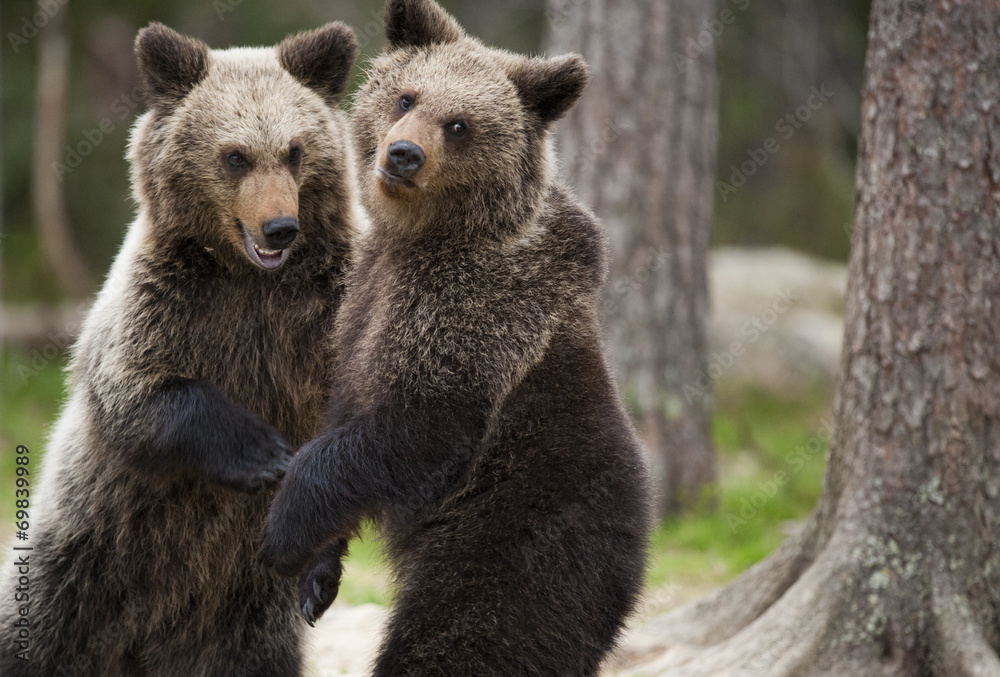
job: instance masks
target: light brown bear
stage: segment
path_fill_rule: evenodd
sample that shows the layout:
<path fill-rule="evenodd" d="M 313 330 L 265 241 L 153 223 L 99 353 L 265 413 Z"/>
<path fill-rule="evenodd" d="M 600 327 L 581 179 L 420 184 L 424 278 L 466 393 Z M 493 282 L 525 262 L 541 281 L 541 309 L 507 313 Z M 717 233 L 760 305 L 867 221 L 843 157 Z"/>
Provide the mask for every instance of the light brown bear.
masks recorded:
<path fill-rule="evenodd" d="M 302 673 L 300 604 L 292 581 L 255 570 L 252 553 L 272 492 L 294 448 L 316 434 L 332 359 L 323 348 L 332 329 L 359 210 L 347 120 L 335 107 L 353 64 L 357 42 L 350 28 L 334 23 L 284 40 L 277 48 L 214 50 L 156 23 L 140 32 L 135 50 L 150 109 L 134 126 L 130 150 L 134 195 L 140 210 L 73 350 L 69 396 L 45 455 L 41 486 L 31 486 L 30 560 L 30 602 L 15 602 L 8 581 L 0 621 L 0 672 L 4 677 L 84 675 L 98 677 L 288 677 Z M 24 607 L 30 624 L 23 636 L 16 624 Z"/>
<path fill-rule="evenodd" d="M 303 611 L 311 618 L 324 611 L 337 590 L 330 557 L 367 517 L 379 521 L 394 563 L 399 592 L 374 671 L 375 677 L 536 677 L 596 675 L 640 594 L 649 526 L 649 487 L 640 447 L 602 358 L 597 301 L 605 276 L 605 242 L 598 223 L 556 181 L 548 128 L 574 104 L 588 80 L 581 57 L 528 58 L 483 46 L 431 0 L 389 0 L 386 10 L 387 50 L 374 63 L 353 114 L 364 202 L 373 226 L 359 245 L 334 340 L 338 360 L 326 430 L 293 459 L 269 514 L 259 559 L 285 575 L 300 575 L 302 588 L 313 591 Z"/>

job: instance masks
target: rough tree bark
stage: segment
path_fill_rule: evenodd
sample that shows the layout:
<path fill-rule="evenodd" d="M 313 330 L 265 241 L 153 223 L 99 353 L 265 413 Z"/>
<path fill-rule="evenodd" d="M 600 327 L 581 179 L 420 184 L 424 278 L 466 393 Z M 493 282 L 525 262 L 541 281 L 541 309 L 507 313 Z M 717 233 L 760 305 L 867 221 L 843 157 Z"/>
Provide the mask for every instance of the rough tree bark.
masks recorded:
<path fill-rule="evenodd" d="M 629 405 L 652 454 L 652 464 L 660 485 L 660 514 L 679 512 L 709 497 L 715 478 L 715 464 L 709 429 L 712 389 L 706 372 L 707 250 L 712 213 L 717 131 L 717 84 L 714 37 L 707 25 L 717 18 L 715 0 L 672 0 L 661 2 L 638 0 L 548 0 L 549 52 L 582 52 L 591 66 L 592 80 L 586 94 L 559 127 L 559 149 L 567 181 L 604 221 L 612 246 L 611 272 L 604 302 L 604 325 L 608 353 Z"/>
<path fill-rule="evenodd" d="M 41 30 L 39 76 L 32 170 L 32 203 L 42 249 L 50 266 L 67 293 L 74 298 L 86 298 L 93 292 L 93 280 L 74 243 L 60 177 L 53 168 L 58 163 L 64 162 L 63 153 L 67 107 L 68 43 L 65 32 L 65 8 L 58 8 Z"/>
<path fill-rule="evenodd" d="M 874 0 L 870 29 L 857 180 L 856 226 L 852 243 L 844 350 L 835 404 L 835 423 L 824 492 L 810 521 L 769 559 L 720 592 L 656 621 L 667 653 L 632 674 L 694 677 L 703 675 L 810 676 L 876 675 L 954 677 L 1000 675 L 1000 252 L 1000 0 L 952 0 L 948 2 Z"/>

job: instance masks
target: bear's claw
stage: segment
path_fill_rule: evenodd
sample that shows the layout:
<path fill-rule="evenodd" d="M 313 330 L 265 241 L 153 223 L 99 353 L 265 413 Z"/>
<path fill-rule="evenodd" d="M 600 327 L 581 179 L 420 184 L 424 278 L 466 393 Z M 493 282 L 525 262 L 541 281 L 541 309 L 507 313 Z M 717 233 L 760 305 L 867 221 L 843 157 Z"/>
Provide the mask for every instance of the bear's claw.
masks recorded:
<path fill-rule="evenodd" d="M 304 618 L 309 625 L 314 627 L 315 623 L 331 605 L 336 598 L 339 591 L 342 575 L 341 559 L 346 551 L 346 540 L 339 539 L 320 552 L 300 579 L 299 588 L 302 613 Z"/>

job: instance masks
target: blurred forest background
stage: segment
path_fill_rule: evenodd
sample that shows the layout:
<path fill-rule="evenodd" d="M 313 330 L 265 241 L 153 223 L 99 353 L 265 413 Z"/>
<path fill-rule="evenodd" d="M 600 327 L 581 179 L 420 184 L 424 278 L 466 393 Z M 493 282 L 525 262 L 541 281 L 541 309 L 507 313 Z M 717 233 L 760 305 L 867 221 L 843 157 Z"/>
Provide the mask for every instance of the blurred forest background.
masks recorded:
<path fill-rule="evenodd" d="M 657 554 L 651 581 L 666 605 L 682 586 L 685 596 L 729 578 L 765 556 L 811 510 L 820 492 L 840 326 L 830 316 L 839 313 L 851 228 L 861 88 L 870 1 L 823 3 L 815 0 L 722 0 L 716 11 L 729 10 L 734 19 L 713 36 L 719 64 L 719 134 L 710 287 L 713 310 L 711 347 L 729 345 L 753 319 L 763 328 L 751 342 L 771 355 L 710 353 L 719 363 L 712 434 L 719 457 L 718 501 L 693 514 L 666 520 L 656 537 Z M 10 532 L 14 445 L 29 445 L 36 468 L 47 429 L 55 419 L 62 396 L 65 357 L 75 326 L 63 326 L 28 337 L 16 323 L 39 307 L 76 306 L 46 259 L 32 206 L 33 137 L 38 111 L 40 25 L 56 14 L 65 24 L 69 53 L 66 123 L 60 147 L 69 170 L 59 177 L 73 239 L 90 278 L 101 283 L 133 214 L 125 152 L 129 128 L 143 107 L 137 98 L 132 42 L 138 29 L 155 19 L 217 47 L 277 44 L 286 34 L 337 19 L 354 26 L 360 38 L 362 62 L 382 49 L 382 0 L 206 0 L 198 3 L 175 0 L 51 0 L 44 16 L 32 0 L 4 0 L 0 8 L 2 72 L 2 225 L 0 275 L 4 313 L 0 399 L 0 536 Z M 539 53 L 558 16 L 547 15 L 544 0 L 441 0 L 469 31 L 490 44 L 528 53 Z M 817 369 L 789 371 L 784 364 L 765 372 L 751 367 L 772 358 L 800 357 L 779 340 L 780 330 L 794 319 L 805 334 L 817 326 L 832 327 L 833 355 L 817 358 Z M 376 556 L 371 544 L 354 549 L 355 576 L 348 570 L 343 595 L 347 601 L 385 600 L 384 581 L 362 573 Z M 797 314 L 780 310 L 780 289 L 789 289 Z M 828 94 L 817 108 L 807 106 L 815 87 Z M 365 77 L 356 69 L 354 87 Z M 654 67 L 678 68 L 675 61 Z"/>

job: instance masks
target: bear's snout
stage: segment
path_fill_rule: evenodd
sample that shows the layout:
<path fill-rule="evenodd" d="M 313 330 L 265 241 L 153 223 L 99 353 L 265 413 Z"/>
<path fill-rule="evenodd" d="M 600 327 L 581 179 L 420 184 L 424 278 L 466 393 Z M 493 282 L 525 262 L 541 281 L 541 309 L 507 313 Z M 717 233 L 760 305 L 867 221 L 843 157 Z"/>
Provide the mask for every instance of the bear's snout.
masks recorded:
<path fill-rule="evenodd" d="M 401 178 L 411 179 L 424 164 L 426 159 L 423 149 L 417 144 L 407 140 L 398 140 L 389 145 L 387 152 L 388 167 L 391 172 Z"/>
<path fill-rule="evenodd" d="M 269 247 L 278 250 L 286 249 L 295 239 L 300 230 L 297 218 L 284 216 L 272 218 L 264 222 L 262 229 L 263 234 L 267 242 Z"/>

